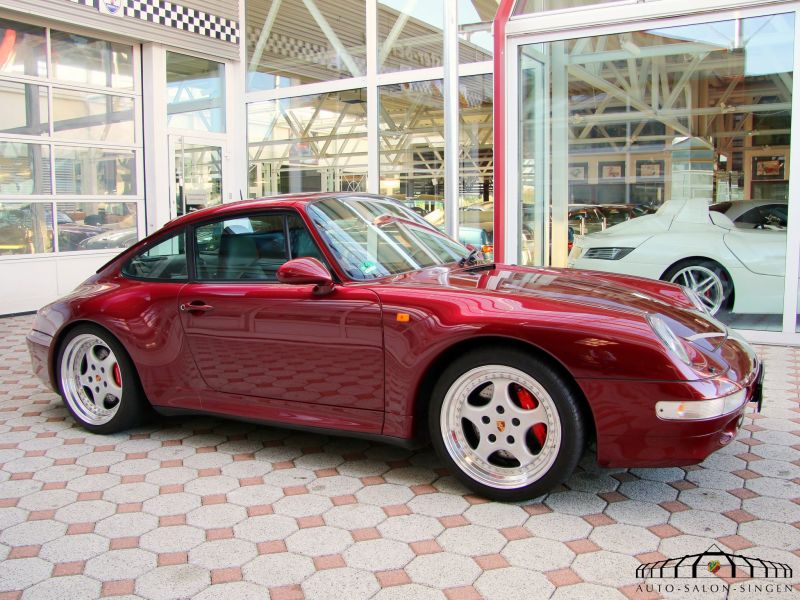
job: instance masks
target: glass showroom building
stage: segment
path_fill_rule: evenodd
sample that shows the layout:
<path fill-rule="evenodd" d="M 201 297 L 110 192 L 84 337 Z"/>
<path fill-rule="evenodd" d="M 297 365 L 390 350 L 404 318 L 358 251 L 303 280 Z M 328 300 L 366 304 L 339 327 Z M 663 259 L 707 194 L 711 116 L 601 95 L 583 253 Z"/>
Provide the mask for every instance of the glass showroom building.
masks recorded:
<path fill-rule="evenodd" d="M 485 247 L 506 262 L 587 268 L 675 280 L 695 288 L 722 318 L 755 340 L 793 343 L 797 326 L 799 232 L 797 178 L 791 178 L 798 3 L 722 0 L 582 1 L 516 0 L 238 0 L 0 0 L 0 279 L 0 315 L 31 310 L 68 291 L 121 249 L 183 212 L 241 198 L 307 191 L 367 191 L 393 196 L 464 242 Z"/>

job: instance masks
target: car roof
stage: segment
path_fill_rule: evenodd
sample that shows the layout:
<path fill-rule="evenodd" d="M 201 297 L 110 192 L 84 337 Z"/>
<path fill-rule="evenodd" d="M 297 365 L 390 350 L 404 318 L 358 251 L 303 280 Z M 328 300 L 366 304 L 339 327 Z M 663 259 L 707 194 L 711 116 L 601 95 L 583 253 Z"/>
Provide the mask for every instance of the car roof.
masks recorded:
<path fill-rule="evenodd" d="M 170 228 L 175 227 L 214 216 L 223 216 L 229 213 L 236 213 L 242 210 L 265 208 L 289 208 L 326 198 L 367 198 L 375 200 L 396 201 L 391 198 L 374 194 L 359 192 L 307 192 L 303 193 L 293 193 L 274 196 L 240 200 L 235 202 L 225 203 L 206 208 L 183 215 L 172 220 L 166 225 Z"/>

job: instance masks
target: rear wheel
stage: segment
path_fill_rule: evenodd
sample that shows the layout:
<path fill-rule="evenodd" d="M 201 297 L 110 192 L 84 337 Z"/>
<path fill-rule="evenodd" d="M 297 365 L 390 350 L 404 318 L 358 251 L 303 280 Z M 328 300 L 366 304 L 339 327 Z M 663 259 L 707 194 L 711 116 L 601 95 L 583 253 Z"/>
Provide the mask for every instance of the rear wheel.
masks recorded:
<path fill-rule="evenodd" d="M 99 327 L 87 324 L 77 326 L 67 334 L 60 347 L 57 366 L 60 393 L 68 409 L 78 423 L 88 430 L 98 433 L 112 433 L 131 428 L 141 423 L 149 413 L 149 407 L 146 401 L 133 365 L 123 347 L 111 334 Z"/>
<path fill-rule="evenodd" d="M 731 278 L 723 267 L 714 261 L 701 259 L 690 259 L 673 265 L 664 275 L 663 280 L 682 285 L 695 291 L 709 312 L 712 316 L 731 308 L 734 290 Z"/>
<path fill-rule="evenodd" d="M 584 449 L 584 425 L 578 400 L 573 391 L 549 365 L 522 352 L 505 349 L 475 351 L 462 357 L 445 370 L 434 389 L 429 419 L 431 438 L 439 455 L 463 483 L 481 495 L 500 501 L 522 501 L 542 495 L 566 479 L 573 471 Z"/>

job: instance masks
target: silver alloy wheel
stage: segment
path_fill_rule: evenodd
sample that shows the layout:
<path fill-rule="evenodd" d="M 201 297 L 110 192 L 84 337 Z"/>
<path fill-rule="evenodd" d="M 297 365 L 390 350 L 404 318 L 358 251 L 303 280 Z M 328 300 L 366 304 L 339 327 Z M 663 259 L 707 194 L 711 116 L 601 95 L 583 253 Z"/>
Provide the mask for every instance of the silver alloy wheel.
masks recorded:
<path fill-rule="evenodd" d="M 85 423 L 93 425 L 102 425 L 109 422 L 116 415 L 121 402 L 123 389 L 120 367 L 116 357 L 106 342 L 93 334 L 80 334 L 69 342 L 63 353 L 60 367 L 62 388 L 65 399 L 74 413 Z"/>
<path fill-rule="evenodd" d="M 504 365 L 484 365 L 464 373 L 449 388 L 443 401 L 440 422 L 445 448 L 461 470 L 474 480 L 487 486 L 500 489 L 515 489 L 524 487 L 538 480 L 548 472 L 557 458 L 561 444 L 561 422 L 553 399 L 539 382 L 523 371 Z M 529 408 L 523 408 L 526 403 L 520 403 L 520 394 L 524 394 Z"/>
<path fill-rule="evenodd" d="M 695 291 L 711 315 L 717 314 L 725 299 L 724 286 L 720 276 L 712 270 L 702 265 L 691 265 L 681 269 L 672 277 L 670 281 L 677 284 L 683 285 Z"/>

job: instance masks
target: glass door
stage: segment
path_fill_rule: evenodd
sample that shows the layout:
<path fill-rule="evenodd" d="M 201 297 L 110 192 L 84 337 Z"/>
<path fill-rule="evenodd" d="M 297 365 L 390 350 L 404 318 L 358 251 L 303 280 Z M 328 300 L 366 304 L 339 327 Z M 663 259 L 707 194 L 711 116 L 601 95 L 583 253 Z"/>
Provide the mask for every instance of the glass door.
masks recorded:
<path fill-rule="evenodd" d="M 549 172 L 549 157 L 547 152 L 549 109 L 547 58 L 538 48 L 539 43 L 520 47 L 519 60 L 519 91 L 518 102 L 520 118 L 519 135 L 518 191 L 521 202 L 517 218 L 520 234 L 517 258 L 522 264 L 545 265 L 546 250 L 549 246 L 550 229 L 547 225 L 548 209 L 545 192 L 548 188 Z"/>
<path fill-rule="evenodd" d="M 172 214 L 173 218 L 197 210 L 222 203 L 223 195 L 223 159 L 225 153 L 223 144 L 217 140 L 207 140 L 179 135 L 171 135 L 170 140 L 170 155 L 172 163 Z"/>

